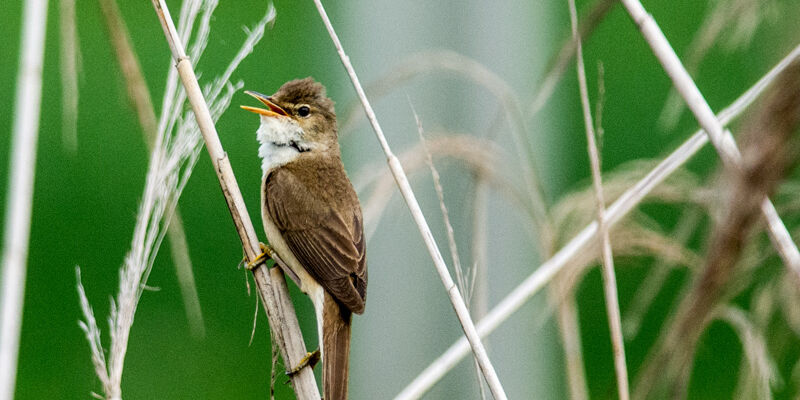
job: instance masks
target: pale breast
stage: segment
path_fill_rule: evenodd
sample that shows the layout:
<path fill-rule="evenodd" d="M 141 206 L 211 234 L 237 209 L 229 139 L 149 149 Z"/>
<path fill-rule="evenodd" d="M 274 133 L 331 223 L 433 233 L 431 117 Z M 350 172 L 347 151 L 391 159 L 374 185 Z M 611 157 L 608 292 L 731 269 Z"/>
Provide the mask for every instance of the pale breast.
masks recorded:
<path fill-rule="evenodd" d="M 260 125 L 256 135 L 257 139 L 260 143 L 258 152 L 259 156 L 262 160 L 262 172 L 265 177 L 268 171 L 292 161 L 298 157 L 300 153 L 297 147 L 288 146 L 289 143 L 297 143 L 303 147 L 307 147 L 302 139 L 303 133 L 302 128 L 294 121 L 289 118 L 262 116 Z"/>
<path fill-rule="evenodd" d="M 303 292 L 312 297 L 322 287 L 305 269 L 293 254 L 280 231 L 272 220 L 272 218 L 264 206 L 266 199 L 265 180 L 263 178 L 261 192 L 261 211 L 264 230 L 270 245 L 278 254 L 291 270 L 292 273 L 298 278 L 299 282 L 295 282 Z M 267 170 L 264 175 L 266 178 L 271 170 Z"/>

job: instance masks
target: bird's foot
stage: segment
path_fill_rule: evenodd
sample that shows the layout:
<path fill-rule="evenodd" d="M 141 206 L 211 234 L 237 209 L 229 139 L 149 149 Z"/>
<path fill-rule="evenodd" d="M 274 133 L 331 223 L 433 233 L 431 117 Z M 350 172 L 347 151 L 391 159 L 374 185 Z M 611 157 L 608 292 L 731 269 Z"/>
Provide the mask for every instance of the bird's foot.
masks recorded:
<path fill-rule="evenodd" d="M 275 251 L 268 245 L 260 242 L 259 245 L 262 252 L 256 258 L 249 262 L 245 262 L 245 270 L 251 271 L 258 267 L 258 266 L 272 258 L 272 255 Z"/>
<path fill-rule="evenodd" d="M 320 361 L 320 353 L 319 349 L 315 350 L 315 351 L 307 353 L 294 368 L 293 368 L 285 373 L 289 376 L 292 376 L 298 373 L 304 368 L 308 366 L 313 370 L 314 366 Z"/>

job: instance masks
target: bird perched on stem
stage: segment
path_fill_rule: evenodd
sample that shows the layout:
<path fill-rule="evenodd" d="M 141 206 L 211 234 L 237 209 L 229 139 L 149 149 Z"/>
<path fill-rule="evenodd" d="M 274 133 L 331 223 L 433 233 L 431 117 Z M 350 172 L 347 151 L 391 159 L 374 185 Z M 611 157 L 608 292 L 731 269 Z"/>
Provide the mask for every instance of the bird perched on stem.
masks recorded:
<path fill-rule="evenodd" d="M 310 78 L 286 82 L 274 95 L 268 96 L 255 92 L 246 91 L 268 108 L 241 107 L 261 115 L 261 123 L 257 133 L 263 173 L 261 195 L 262 221 L 271 248 L 283 259 L 301 290 L 311 298 L 315 308 L 323 370 L 323 390 L 325 400 L 347 399 L 351 321 L 352 313 L 364 313 L 367 281 L 367 269 L 361 208 L 355 192 L 346 174 L 341 159 L 333 101 L 327 98 L 324 86 Z M 311 352 L 302 363 L 288 372 L 298 372 L 314 356 Z"/>

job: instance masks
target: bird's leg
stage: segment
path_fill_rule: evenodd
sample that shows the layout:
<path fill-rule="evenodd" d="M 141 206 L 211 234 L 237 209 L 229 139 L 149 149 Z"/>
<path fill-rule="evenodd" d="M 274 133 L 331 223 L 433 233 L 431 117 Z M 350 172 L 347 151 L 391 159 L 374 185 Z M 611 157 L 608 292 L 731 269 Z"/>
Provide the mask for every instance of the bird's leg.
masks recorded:
<path fill-rule="evenodd" d="M 245 269 L 251 271 L 258 267 L 261 264 L 272 258 L 273 253 L 274 255 L 274 250 L 268 245 L 260 242 L 259 245 L 262 253 L 258 255 L 255 259 L 245 264 Z"/>
<path fill-rule="evenodd" d="M 312 370 L 315 366 L 320 360 L 320 350 L 318 349 L 312 352 L 308 352 L 300 361 L 295 367 L 285 373 L 289 376 L 292 376 L 298 373 L 304 368 L 308 365 Z"/>

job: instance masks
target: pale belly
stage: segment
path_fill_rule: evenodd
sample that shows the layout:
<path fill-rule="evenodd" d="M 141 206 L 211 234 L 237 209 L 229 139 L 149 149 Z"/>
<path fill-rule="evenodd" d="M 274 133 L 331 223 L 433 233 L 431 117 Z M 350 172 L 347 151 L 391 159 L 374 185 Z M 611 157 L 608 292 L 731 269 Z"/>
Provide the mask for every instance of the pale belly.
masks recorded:
<path fill-rule="evenodd" d="M 262 182 L 261 197 L 261 201 L 262 219 L 265 233 L 271 247 L 286 264 L 293 274 L 297 276 L 299 280 L 297 283 L 300 289 L 310 297 L 314 305 L 317 320 L 320 348 L 322 352 L 322 314 L 325 291 L 321 285 L 311 276 L 297 259 L 289 248 L 282 235 L 263 206 L 265 203 L 265 189 Z"/>
<path fill-rule="evenodd" d="M 308 273 L 289 248 L 282 235 L 263 206 L 264 202 L 265 192 L 262 183 L 262 219 L 266 236 L 271 246 L 297 277 L 299 278 L 300 282 L 296 282 L 301 290 L 309 296 L 313 295 L 317 289 L 321 287 L 317 281 Z"/>

